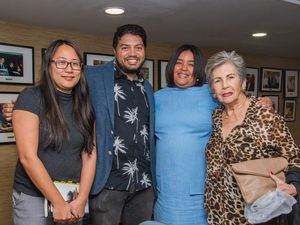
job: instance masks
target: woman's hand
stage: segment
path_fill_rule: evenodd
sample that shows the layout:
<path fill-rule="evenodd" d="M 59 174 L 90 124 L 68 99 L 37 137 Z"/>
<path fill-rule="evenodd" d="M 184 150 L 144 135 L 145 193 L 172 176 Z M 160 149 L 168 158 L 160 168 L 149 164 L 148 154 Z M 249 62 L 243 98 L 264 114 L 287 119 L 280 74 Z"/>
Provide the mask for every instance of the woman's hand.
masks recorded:
<path fill-rule="evenodd" d="M 71 202 L 70 203 L 71 207 L 71 211 L 73 215 L 76 219 L 77 220 L 81 220 L 83 218 L 84 214 L 86 201 L 79 199 L 81 198 L 77 198 Z"/>
<path fill-rule="evenodd" d="M 277 187 L 277 190 L 279 190 L 288 194 L 292 196 L 296 196 L 297 195 L 297 191 L 294 185 L 292 184 L 288 184 L 286 183 L 282 180 L 277 177 L 276 177 L 271 171 L 270 176 L 275 182 Z"/>
<path fill-rule="evenodd" d="M 73 222 L 75 218 L 72 214 L 71 209 L 71 205 L 68 203 L 63 201 L 62 203 L 58 204 L 53 204 L 53 218 L 54 222 L 59 223 L 66 223 Z"/>

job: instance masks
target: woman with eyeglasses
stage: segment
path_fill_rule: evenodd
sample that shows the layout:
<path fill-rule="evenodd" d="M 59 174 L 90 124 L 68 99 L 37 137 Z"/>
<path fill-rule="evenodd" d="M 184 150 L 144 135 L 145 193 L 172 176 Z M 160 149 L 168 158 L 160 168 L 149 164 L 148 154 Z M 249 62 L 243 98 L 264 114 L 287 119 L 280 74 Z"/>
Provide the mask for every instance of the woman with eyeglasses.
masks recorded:
<path fill-rule="evenodd" d="M 57 223 L 82 224 L 82 219 L 89 192 L 93 181 L 96 161 L 96 151 L 93 143 L 94 127 L 94 118 L 89 99 L 86 81 L 82 69 L 82 57 L 77 47 L 68 40 L 55 40 L 48 48 L 42 62 L 41 79 L 37 86 L 24 89 L 19 96 L 15 105 L 12 119 L 19 159 L 17 163 L 13 187 L 13 219 L 15 225 L 47 225 Z M 67 203 L 54 183 L 58 182 L 66 187 L 70 184 L 79 183 L 79 193 L 74 193 L 75 199 Z M 53 208 L 53 217 L 46 217 L 44 211 L 45 198 L 51 203 Z"/>

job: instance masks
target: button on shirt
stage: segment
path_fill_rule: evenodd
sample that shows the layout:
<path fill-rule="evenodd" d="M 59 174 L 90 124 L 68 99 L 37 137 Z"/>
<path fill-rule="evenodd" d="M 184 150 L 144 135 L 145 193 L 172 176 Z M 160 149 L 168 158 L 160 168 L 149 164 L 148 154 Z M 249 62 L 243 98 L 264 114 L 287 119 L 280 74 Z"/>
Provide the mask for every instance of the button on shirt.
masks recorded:
<path fill-rule="evenodd" d="M 144 80 L 140 75 L 137 80 L 131 81 L 117 69 L 115 65 L 114 108 L 115 114 L 114 123 L 115 125 L 113 134 L 114 134 L 112 170 L 105 186 L 107 189 L 126 190 L 141 190 L 151 186 L 149 141 L 149 106 L 144 85 L 143 86 Z"/>

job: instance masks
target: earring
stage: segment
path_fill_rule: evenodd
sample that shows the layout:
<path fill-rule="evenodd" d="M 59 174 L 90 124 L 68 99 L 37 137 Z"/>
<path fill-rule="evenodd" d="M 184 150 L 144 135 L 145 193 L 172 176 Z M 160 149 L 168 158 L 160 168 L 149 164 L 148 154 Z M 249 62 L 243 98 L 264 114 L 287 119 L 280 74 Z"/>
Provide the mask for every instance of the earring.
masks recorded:
<path fill-rule="evenodd" d="M 242 86 L 243 93 L 244 92 L 246 92 L 246 86 L 245 82 Z"/>

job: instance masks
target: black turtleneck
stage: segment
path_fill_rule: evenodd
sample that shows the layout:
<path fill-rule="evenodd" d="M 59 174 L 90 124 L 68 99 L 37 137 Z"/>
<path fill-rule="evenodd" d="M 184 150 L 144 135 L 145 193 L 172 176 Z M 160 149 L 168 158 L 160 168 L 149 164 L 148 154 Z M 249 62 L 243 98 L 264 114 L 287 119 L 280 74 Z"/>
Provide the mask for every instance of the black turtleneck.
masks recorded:
<path fill-rule="evenodd" d="M 44 115 L 45 108 L 42 103 L 41 96 L 41 91 L 39 86 L 34 87 L 30 87 L 23 90 L 20 94 L 14 107 L 14 110 L 22 110 L 30 112 L 37 115 L 40 121 L 39 135 L 38 156 L 44 165 L 50 176 L 53 180 L 64 181 L 79 181 L 82 166 L 81 153 L 83 142 L 83 137 L 80 132 L 79 129 L 72 116 L 72 106 L 73 108 L 72 94 L 62 93 L 64 92 L 58 92 L 59 100 L 61 109 L 69 129 L 69 139 L 65 139 L 61 150 L 59 152 L 55 149 L 43 148 L 43 137 L 46 138 L 48 133 L 42 135 L 41 131 L 43 131 L 45 114 Z M 43 196 L 34 185 L 29 178 L 19 160 L 17 163 L 13 188 L 18 192 L 22 192 L 32 196 Z"/>

